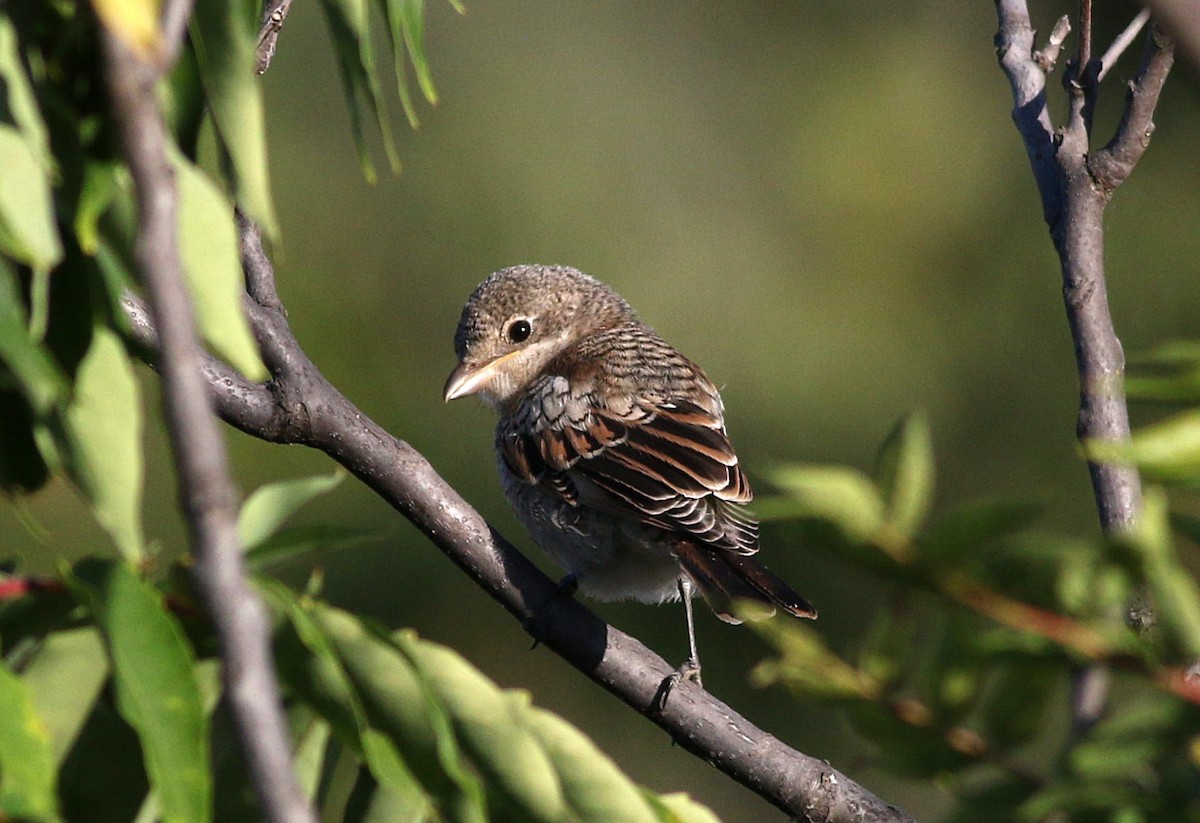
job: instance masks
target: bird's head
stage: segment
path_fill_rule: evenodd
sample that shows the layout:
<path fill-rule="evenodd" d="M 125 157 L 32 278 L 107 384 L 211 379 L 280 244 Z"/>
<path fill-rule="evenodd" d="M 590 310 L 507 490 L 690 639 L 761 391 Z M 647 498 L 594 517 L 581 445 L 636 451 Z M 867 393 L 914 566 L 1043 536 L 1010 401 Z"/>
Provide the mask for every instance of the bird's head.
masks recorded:
<path fill-rule="evenodd" d="M 455 347 L 459 362 L 448 378 L 444 392 L 445 401 L 475 394 L 497 409 L 530 383 L 561 353 L 587 335 L 634 318 L 631 306 L 604 284 L 575 269 L 566 266 L 522 265 L 495 272 L 481 283 L 468 300 L 462 312 L 455 337 Z"/>

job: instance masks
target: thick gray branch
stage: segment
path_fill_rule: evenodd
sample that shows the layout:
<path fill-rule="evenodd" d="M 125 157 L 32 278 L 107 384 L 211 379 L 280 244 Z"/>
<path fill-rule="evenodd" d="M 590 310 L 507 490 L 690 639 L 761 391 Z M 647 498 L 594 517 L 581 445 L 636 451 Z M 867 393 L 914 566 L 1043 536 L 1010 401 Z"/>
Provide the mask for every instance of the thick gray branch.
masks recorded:
<path fill-rule="evenodd" d="M 246 581 L 236 527 L 237 495 L 231 481 L 222 434 L 212 410 L 208 375 L 201 371 L 203 353 L 197 341 L 194 315 L 183 277 L 176 236 L 177 196 L 173 172 L 166 155 L 167 135 L 154 88 L 162 70 L 139 57 L 115 35 L 105 32 L 106 79 L 123 149 L 136 190 L 138 225 L 135 253 L 137 270 L 148 300 L 149 314 L 131 320 L 151 329 L 158 349 L 157 367 L 162 374 L 165 417 L 177 469 L 181 504 L 188 524 L 196 583 L 219 636 L 224 686 L 264 817 L 275 823 L 313 823 L 315 819 L 300 790 L 292 768 L 288 729 L 274 677 L 267 612 Z M 188 10 L 175 2 L 163 12 L 176 37 L 181 37 Z M 168 55 L 177 50 L 177 41 L 163 50 Z"/>
<path fill-rule="evenodd" d="M 291 332 L 281 307 L 269 308 L 251 300 L 249 313 L 265 359 L 275 378 L 266 389 L 275 400 L 274 414 L 265 414 L 258 404 L 245 401 L 256 387 L 223 379 L 219 367 L 208 368 L 209 390 L 223 419 L 251 435 L 277 442 L 302 443 L 326 452 L 415 524 L 439 548 L 542 643 L 666 731 L 678 745 L 706 760 L 795 818 L 816 823 L 897 823 L 913 819 L 820 760 L 793 750 L 691 682 L 679 682 L 659 708 L 660 688 L 675 668 L 637 640 L 608 625 L 577 601 L 557 595 L 556 585 L 500 535 L 411 446 L 387 433 L 338 392 L 306 357 Z M 257 295 L 274 294 L 273 271 L 254 226 L 242 220 L 242 255 L 250 289 Z M 153 342 L 143 317 L 133 324 L 143 345 Z"/>

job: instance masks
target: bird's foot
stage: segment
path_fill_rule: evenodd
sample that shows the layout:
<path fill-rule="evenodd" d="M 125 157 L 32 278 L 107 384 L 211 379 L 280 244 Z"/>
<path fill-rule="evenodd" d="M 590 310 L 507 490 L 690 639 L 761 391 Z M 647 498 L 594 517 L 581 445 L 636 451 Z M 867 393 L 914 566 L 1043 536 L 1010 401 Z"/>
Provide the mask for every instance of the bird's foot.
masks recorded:
<path fill-rule="evenodd" d="M 541 633 L 549 606 L 556 600 L 563 597 L 573 598 L 578 589 L 578 580 L 576 575 L 572 573 L 567 575 L 560 579 L 555 588 L 532 612 L 529 618 L 525 621 L 524 628 L 534 639 L 531 650 L 536 649 L 540 642 L 539 637 Z"/>
<path fill-rule="evenodd" d="M 701 669 L 698 659 L 691 655 L 686 660 L 661 682 L 654 699 L 654 706 L 661 712 L 664 708 L 671 693 L 678 684 L 685 680 L 690 680 L 702 689 Z"/>

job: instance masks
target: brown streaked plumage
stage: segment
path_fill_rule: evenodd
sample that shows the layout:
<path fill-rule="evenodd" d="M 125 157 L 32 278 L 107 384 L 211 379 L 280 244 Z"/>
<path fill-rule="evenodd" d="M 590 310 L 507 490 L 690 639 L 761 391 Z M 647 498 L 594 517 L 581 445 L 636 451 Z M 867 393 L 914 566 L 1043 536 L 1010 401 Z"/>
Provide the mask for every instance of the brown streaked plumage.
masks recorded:
<path fill-rule="evenodd" d="M 639 320 L 630 305 L 604 284 L 570 267 L 530 265 L 496 271 L 479 285 L 464 307 L 454 342 L 459 362 L 446 383 L 446 400 L 476 393 L 501 415 L 496 431 L 497 459 L 505 495 L 534 538 L 577 582 L 581 592 L 600 598 L 662 602 L 698 591 L 723 621 L 740 622 L 730 607 L 737 600 L 760 603 L 765 617 L 778 607 L 799 617 L 816 617 L 813 607 L 753 557 L 759 548 L 757 523 L 746 508 L 753 494 L 727 435 L 720 393 L 702 370 Z M 690 667 L 699 672 L 689 606 Z"/>

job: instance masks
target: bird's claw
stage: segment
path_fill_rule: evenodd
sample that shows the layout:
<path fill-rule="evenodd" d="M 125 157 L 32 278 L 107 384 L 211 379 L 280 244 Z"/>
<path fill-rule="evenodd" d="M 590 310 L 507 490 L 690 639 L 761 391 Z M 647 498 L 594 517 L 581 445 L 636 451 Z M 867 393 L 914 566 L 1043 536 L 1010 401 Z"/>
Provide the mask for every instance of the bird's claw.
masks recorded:
<path fill-rule="evenodd" d="M 661 682 L 654 699 L 654 704 L 659 712 L 663 710 L 671 693 L 680 682 L 687 680 L 694 682 L 698 687 L 703 688 L 699 661 L 693 657 L 689 657 Z"/>

